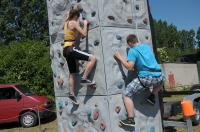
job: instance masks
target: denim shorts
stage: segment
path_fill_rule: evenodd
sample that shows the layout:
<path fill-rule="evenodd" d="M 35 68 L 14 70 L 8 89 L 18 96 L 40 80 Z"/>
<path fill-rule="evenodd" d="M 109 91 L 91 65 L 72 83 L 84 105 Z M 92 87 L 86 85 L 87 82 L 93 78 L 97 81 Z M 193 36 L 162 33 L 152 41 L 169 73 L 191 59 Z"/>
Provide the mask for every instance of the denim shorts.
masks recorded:
<path fill-rule="evenodd" d="M 153 87 L 157 87 L 162 85 L 165 79 L 163 75 L 159 76 L 152 76 L 142 77 L 138 78 L 140 79 L 136 78 L 129 83 L 125 89 L 123 89 L 122 94 L 125 96 L 131 97 L 133 94 L 137 94 L 153 86 Z"/>

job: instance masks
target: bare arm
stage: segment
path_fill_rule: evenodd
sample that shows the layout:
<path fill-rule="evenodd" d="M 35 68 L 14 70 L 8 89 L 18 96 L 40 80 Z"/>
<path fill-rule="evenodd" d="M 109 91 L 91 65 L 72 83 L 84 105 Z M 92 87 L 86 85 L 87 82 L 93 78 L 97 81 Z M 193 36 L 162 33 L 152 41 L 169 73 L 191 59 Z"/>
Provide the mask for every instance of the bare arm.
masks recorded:
<path fill-rule="evenodd" d="M 81 28 L 79 22 L 75 22 L 74 24 L 74 28 L 83 36 L 85 37 L 87 34 L 87 24 L 88 24 L 87 20 L 84 20 L 83 25 L 83 29 Z"/>
<path fill-rule="evenodd" d="M 67 28 L 67 22 L 65 22 L 64 25 L 64 34 L 66 34 Z"/>
<path fill-rule="evenodd" d="M 116 51 L 114 55 L 114 57 L 116 57 L 122 64 L 127 70 L 134 70 L 134 62 L 130 61 L 127 62 L 125 58 L 121 55 L 119 51 Z"/>

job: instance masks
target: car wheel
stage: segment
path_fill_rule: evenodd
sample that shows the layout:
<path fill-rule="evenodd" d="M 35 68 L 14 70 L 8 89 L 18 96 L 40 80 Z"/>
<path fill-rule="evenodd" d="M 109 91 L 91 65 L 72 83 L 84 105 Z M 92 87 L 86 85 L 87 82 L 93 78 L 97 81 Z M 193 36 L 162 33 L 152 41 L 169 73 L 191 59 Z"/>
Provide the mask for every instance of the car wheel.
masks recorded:
<path fill-rule="evenodd" d="M 37 117 L 35 113 L 31 112 L 27 112 L 23 114 L 22 114 L 20 118 L 20 122 L 22 126 L 26 128 L 35 126 L 37 122 Z"/>
<path fill-rule="evenodd" d="M 199 105 L 194 105 L 194 109 L 196 113 L 194 116 L 193 115 L 192 121 L 194 125 L 198 125 L 200 122 L 200 105 L 198 104 Z"/>

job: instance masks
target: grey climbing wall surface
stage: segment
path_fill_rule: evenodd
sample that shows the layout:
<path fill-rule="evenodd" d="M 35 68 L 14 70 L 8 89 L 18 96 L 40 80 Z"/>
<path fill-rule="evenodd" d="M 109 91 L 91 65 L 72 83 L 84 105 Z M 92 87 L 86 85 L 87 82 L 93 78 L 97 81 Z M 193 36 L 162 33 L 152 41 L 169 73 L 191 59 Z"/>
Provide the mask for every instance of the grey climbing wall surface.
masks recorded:
<path fill-rule="evenodd" d="M 132 33 L 137 35 L 140 42 L 148 43 L 152 46 L 151 30 L 150 27 L 147 0 L 47 0 L 49 25 L 50 45 L 51 43 L 50 49 L 51 65 L 53 72 L 54 89 L 55 93 L 59 131 L 62 132 L 123 132 L 127 131 L 136 132 L 162 132 L 162 127 L 159 106 L 158 97 L 155 106 L 152 106 L 143 100 L 150 94 L 149 90 L 133 97 L 136 109 L 136 116 L 135 118 L 136 124 L 135 128 L 120 128 L 118 125 L 118 120 L 127 118 L 127 114 L 122 99 L 121 91 L 135 76 L 135 72 L 128 71 L 113 58 L 113 54 L 116 50 L 120 50 L 123 55 L 127 56 L 127 50 L 126 39 L 127 35 Z M 74 106 L 70 101 L 68 97 L 69 93 L 69 87 L 68 78 L 69 74 L 67 64 L 63 55 L 63 26 L 66 14 L 72 6 L 76 7 L 82 7 L 84 14 L 90 23 L 88 34 L 88 37 L 79 40 L 79 47 L 84 51 L 94 54 L 97 58 L 97 63 L 90 77 L 91 80 L 95 80 L 97 84 L 95 88 L 83 86 L 80 85 L 80 79 L 84 69 L 85 63 L 81 61 L 79 63 L 79 72 L 76 76 L 75 93 L 80 104 L 79 106 Z"/>

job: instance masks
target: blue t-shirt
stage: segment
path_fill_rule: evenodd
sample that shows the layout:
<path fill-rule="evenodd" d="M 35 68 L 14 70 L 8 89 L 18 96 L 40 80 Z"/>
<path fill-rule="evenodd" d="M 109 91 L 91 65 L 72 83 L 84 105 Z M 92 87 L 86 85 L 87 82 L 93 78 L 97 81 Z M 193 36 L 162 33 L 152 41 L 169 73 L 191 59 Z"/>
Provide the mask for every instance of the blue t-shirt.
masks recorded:
<path fill-rule="evenodd" d="M 160 76 L 161 74 L 161 72 L 157 71 L 159 72 L 152 71 L 155 70 L 160 70 L 161 68 L 159 64 L 157 62 L 154 55 L 152 50 L 150 46 L 147 44 L 140 44 L 137 46 L 129 49 L 128 54 L 128 61 L 131 61 L 135 63 L 135 68 L 136 68 L 138 72 L 138 76 L 140 77 L 151 76 Z"/>

